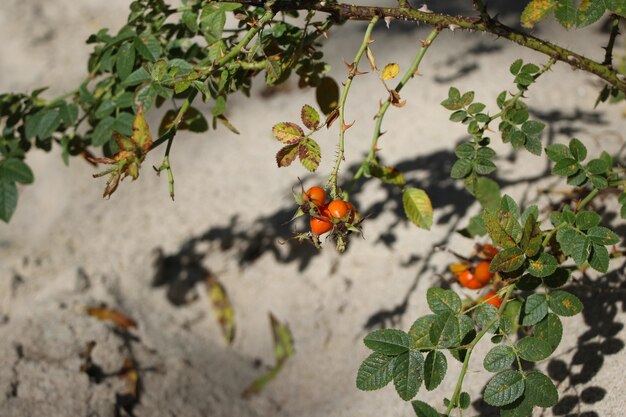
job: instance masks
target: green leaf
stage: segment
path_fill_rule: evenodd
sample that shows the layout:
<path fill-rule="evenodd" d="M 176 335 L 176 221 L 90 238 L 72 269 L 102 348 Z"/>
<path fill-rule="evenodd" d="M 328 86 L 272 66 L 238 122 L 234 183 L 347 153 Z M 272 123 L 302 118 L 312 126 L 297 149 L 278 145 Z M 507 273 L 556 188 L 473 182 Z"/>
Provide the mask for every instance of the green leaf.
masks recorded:
<path fill-rule="evenodd" d="M 526 217 L 522 237 L 519 244 L 520 248 L 524 251 L 525 255 L 529 257 L 534 257 L 538 253 L 542 246 L 542 240 L 541 231 L 538 223 L 535 217 L 531 215 Z"/>
<path fill-rule="evenodd" d="M 601 218 L 598 214 L 592 211 L 580 211 L 576 216 L 576 227 L 582 230 L 587 230 L 596 226 L 600 225 Z"/>
<path fill-rule="evenodd" d="M 429 334 L 431 342 L 436 346 L 443 348 L 457 347 L 461 341 L 460 327 L 459 318 L 453 313 L 444 313 L 442 314 L 438 314 L 431 327 Z"/>
<path fill-rule="evenodd" d="M 460 158 L 453 164 L 450 175 L 454 179 L 460 179 L 464 178 L 472 172 L 473 166 L 473 160 L 468 158 Z"/>
<path fill-rule="evenodd" d="M 608 269 L 610 257 L 608 250 L 604 246 L 593 243 L 592 248 L 591 254 L 589 259 L 589 263 L 592 268 L 600 272 L 607 273 Z"/>
<path fill-rule="evenodd" d="M 411 327 L 409 332 L 410 342 L 410 346 L 412 350 L 425 349 L 433 349 L 436 347 L 430 340 L 430 329 L 437 316 L 433 314 L 421 317 L 416 320 Z"/>
<path fill-rule="evenodd" d="M 433 210 L 431 201 L 425 191 L 417 188 L 407 188 L 403 194 L 403 205 L 405 213 L 409 219 L 418 227 L 429 230 L 433 222 Z"/>
<path fill-rule="evenodd" d="M 522 304 L 519 300 L 510 300 L 507 304 L 503 313 L 500 319 L 500 328 L 502 332 L 506 334 L 510 334 L 517 331 L 519 327 L 519 320 Z"/>
<path fill-rule="evenodd" d="M 132 42 L 127 42 L 122 45 L 117 53 L 116 58 L 116 70 L 118 75 L 121 80 L 124 80 L 132 73 L 135 61 L 135 49 Z"/>
<path fill-rule="evenodd" d="M 368 391 L 380 389 L 386 386 L 392 379 L 395 360 L 396 357 L 391 357 L 375 352 L 368 356 L 362 363 L 357 374 L 356 385 L 358 389 Z"/>
<path fill-rule="evenodd" d="M 579 170 L 576 174 L 568 176 L 567 179 L 567 184 L 577 187 L 583 186 L 587 181 L 588 180 L 586 172 L 583 170 Z"/>
<path fill-rule="evenodd" d="M 499 372 L 508 369 L 515 360 L 515 353 L 513 349 L 509 346 L 502 345 L 498 345 L 490 350 L 485 357 L 483 361 L 483 365 L 486 370 L 490 372 Z"/>
<path fill-rule="evenodd" d="M 553 312 L 561 316 L 567 316 L 567 317 L 575 315 L 581 312 L 583 308 L 582 302 L 574 295 L 565 291 L 557 290 L 558 291 L 551 292 L 548 297 L 548 305 Z"/>
<path fill-rule="evenodd" d="M 182 20 L 185 25 L 190 32 L 195 35 L 197 33 L 198 29 L 198 14 L 194 12 L 189 11 L 185 11 L 182 15 Z"/>
<path fill-rule="evenodd" d="M 428 404 L 424 402 L 417 400 L 413 400 L 412 404 L 414 411 L 417 417 L 440 417 L 440 414 Z"/>
<path fill-rule="evenodd" d="M 499 206 L 501 198 L 500 197 L 500 188 L 496 182 L 488 178 L 482 177 L 477 179 L 474 192 L 476 198 L 484 209 L 489 210 L 496 210 Z M 484 222 L 483 227 L 484 229 Z"/>
<path fill-rule="evenodd" d="M 459 158 L 466 158 L 470 159 L 474 157 L 476 153 L 476 149 L 475 148 L 472 144 L 466 143 L 462 143 L 455 148 L 455 155 Z"/>
<path fill-rule="evenodd" d="M 558 161 L 552 169 L 552 174 L 562 176 L 567 176 L 572 175 L 577 173 L 580 168 L 577 161 L 571 158 L 566 158 Z"/>
<path fill-rule="evenodd" d="M 569 270 L 562 268 L 557 268 L 554 273 L 547 277 L 543 278 L 543 282 L 547 287 L 552 288 L 557 288 L 563 286 L 569 280 L 570 274 Z"/>
<path fill-rule="evenodd" d="M 467 115 L 467 112 L 463 110 L 457 110 L 451 114 L 449 120 L 453 122 L 461 122 L 466 119 Z"/>
<path fill-rule="evenodd" d="M 461 409 L 468 409 L 471 404 L 471 398 L 468 392 L 461 392 L 459 398 L 459 405 Z"/>
<path fill-rule="evenodd" d="M 210 45 L 220 40 L 226 23 L 226 15 L 225 11 L 212 9 L 212 5 L 208 4 L 203 8 L 200 19 L 200 29 L 209 45 Z"/>
<path fill-rule="evenodd" d="M 539 136 L 545 128 L 545 124 L 538 121 L 530 120 L 523 123 L 521 127 L 522 132 L 526 135 L 532 137 Z"/>
<path fill-rule="evenodd" d="M 65 104 L 60 107 L 60 114 L 63 124 L 67 127 L 73 126 L 76 122 L 78 118 L 79 108 L 74 104 Z"/>
<path fill-rule="evenodd" d="M 150 74 L 148 72 L 145 68 L 141 67 L 133 72 L 124 79 L 122 83 L 122 87 L 129 87 L 133 86 L 138 85 L 151 80 Z"/>
<path fill-rule="evenodd" d="M 477 158 L 474 162 L 474 169 L 476 173 L 482 175 L 486 175 L 496 170 L 496 166 L 491 160 L 484 158 Z"/>
<path fill-rule="evenodd" d="M 453 291 L 435 287 L 427 289 L 427 301 L 431 310 L 436 314 L 451 313 L 455 314 L 460 313 L 462 305 L 460 297 Z"/>
<path fill-rule="evenodd" d="M 16 182 L 24 184 L 31 184 L 34 180 L 34 176 L 32 171 L 28 165 L 21 160 L 16 158 L 8 158 L 0 161 L 0 182 Z"/>
<path fill-rule="evenodd" d="M 521 16 L 521 20 L 522 26 L 527 28 L 531 28 L 538 22 L 542 20 L 553 10 L 556 5 L 556 0 L 532 0 L 524 9 Z M 516 75 L 515 73 L 512 75 Z"/>
<path fill-rule="evenodd" d="M 610 168 L 610 167 L 604 160 L 600 159 L 592 159 L 587 165 L 587 170 L 592 174 L 598 175 L 599 174 L 603 174 L 607 172 Z"/>
<path fill-rule="evenodd" d="M 544 408 L 554 407 L 558 401 L 558 391 L 549 377 L 538 371 L 531 371 L 526 376 L 526 388 L 524 394 L 534 405 Z"/>
<path fill-rule="evenodd" d="M 523 251 L 517 247 L 510 247 L 499 251 L 490 263 L 490 272 L 511 272 L 516 270 L 522 266 L 526 258 L 526 257 Z"/>
<path fill-rule="evenodd" d="M 602 176 L 600 176 L 594 175 L 590 177 L 590 180 L 594 187 L 600 190 L 604 190 L 604 189 L 608 188 L 609 184 L 607 180 L 607 179 Z"/>
<path fill-rule="evenodd" d="M 418 351 L 412 351 L 404 353 L 397 357 L 394 363 L 394 371 L 393 380 L 397 393 L 403 400 L 408 401 L 412 399 L 418 392 L 423 380 L 424 370 L 424 356 Z"/>
<path fill-rule="evenodd" d="M 365 345 L 376 352 L 391 356 L 395 356 L 403 353 L 409 350 L 409 336 L 403 331 L 395 329 L 381 329 L 369 333 L 364 339 Z"/>
<path fill-rule="evenodd" d="M 432 391 L 442 382 L 447 370 L 447 361 L 445 355 L 437 350 L 433 350 L 428 353 L 425 361 L 424 370 L 424 378 L 425 386 L 428 391 Z"/>
<path fill-rule="evenodd" d="M 614 232 L 609 229 L 605 227 L 599 226 L 590 228 L 587 232 L 587 234 L 591 241 L 599 245 L 613 245 L 619 243 L 620 239 Z"/>
<path fill-rule="evenodd" d="M 525 300 L 524 305 L 524 312 L 522 320 L 522 324 L 528 326 L 534 325 L 542 320 L 548 313 L 548 308 L 547 297 L 543 294 L 532 294 Z"/>
<path fill-rule="evenodd" d="M 311 172 L 317 170 L 321 161 L 321 150 L 318 143 L 311 138 L 307 138 L 299 143 L 299 158 L 301 163 L 304 168 Z"/>
<path fill-rule="evenodd" d="M 544 252 L 540 254 L 538 258 L 529 260 L 528 273 L 536 277 L 543 278 L 552 275 L 556 270 L 558 266 L 558 261 L 554 256 Z"/>
<path fill-rule="evenodd" d="M 558 162 L 562 160 L 562 159 L 573 158 L 573 156 L 567 146 L 562 144 L 552 144 L 545 148 L 548 158 L 554 162 Z"/>
<path fill-rule="evenodd" d="M 523 66 L 521 70 L 522 73 L 533 74 L 534 74 L 540 71 L 540 69 L 537 65 L 530 63 L 528 63 Z"/>
<path fill-rule="evenodd" d="M 583 143 L 579 140 L 577 138 L 573 138 L 569 144 L 569 148 L 572 155 L 576 161 L 581 162 L 587 157 L 587 149 Z"/>
<path fill-rule="evenodd" d="M 517 75 L 520 71 L 523 65 L 523 60 L 521 59 L 517 59 L 510 67 L 510 71 L 512 75 Z"/>
<path fill-rule="evenodd" d="M 467 345 L 473 341 L 476 336 L 476 331 L 472 319 L 467 315 L 459 315 L 460 333 L 460 341 L 459 345 Z M 460 362 L 463 362 L 467 353 L 467 349 L 453 349 L 455 350 L 450 350 L 450 354 L 456 359 Z"/>
<path fill-rule="evenodd" d="M 559 243 L 564 254 L 572 257 L 577 265 L 581 265 L 588 259 L 590 252 L 590 240 L 586 235 L 571 227 L 565 227 L 559 230 L 558 229 L 556 236 Z"/>
<path fill-rule="evenodd" d="M 496 213 L 486 210 L 483 214 L 483 220 L 489 235 L 494 243 L 498 246 L 505 248 L 509 248 L 516 247 L 517 243 L 521 240 L 522 234 L 522 229 L 513 214 L 509 212 L 504 212 L 500 211 Z"/>
<path fill-rule="evenodd" d="M 523 393 L 525 388 L 524 377 L 520 372 L 511 370 L 505 370 L 494 376 L 488 383 L 485 389 L 483 397 L 487 404 L 498 407 L 510 404 L 520 397 Z"/>
<path fill-rule="evenodd" d="M 501 212 L 507 212 L 512 214 L 515 219 L 518 219 L 520 216 L 520 210 L 518 205 L 510 196 L 506 195 L 505 194 L 502 198 L 500 208 Z"/>
<path fill-rule="evenodd" d="M 516 343 L 516 348 L 520 357 L 528 361 L 535 362 L 543 360 L 550 356 L 552 352 L 551 346 L 546 341 L 530 336 L 528 337 L 524 337 Z"/>
<path fill-rule="evenodd" d="M 312 107 L 308 105 L 304 105 L 301 110 L 301 119 L 304 125 L 308 128 L 312 130 L 316 129 L 319 125 L 320 121 L 320 117 L 317 111 Z"/>
<path fill-rule="evenodd" d="M 538 139 L 534 137 L 527 137 L 524 146 L 529 152 L 535 155 L 540 156 L 541 156 L 542 150 L 542 142 Z"/>
<path fill-rule="evenodd" d="M 498 320 L 495 320 L 497 316 L 498 312 L 497 308 L 491 304 L 487 303 L 481 303 L 476 309 L 474 315 L 474 319 L 478 327 L 482 329 L 489 325 L 492 321 L 494 324 L 490 327 L 488 331 L 492 333 L 496 333 L 498 326 Z"/>
<path fill-rule="evenodd" d="M 115 118 L 109 117 L 104 119 L 97 125 L 92 134 L 92 145 L 96 147 L 102 146 L 111 140 L 113 131 L 112 132 L 112 128 L 115 123 Z"/>
<path fill-rule="evenodd" d="M 8 181 L 0 180 L 0 220 L 8 223 L 12 216 L 16 208 L 18 196 L 16 183 Z"/>
<path fill-rule="evenodd" d="M 555 11 L 554 15 L 561 25 L 568 29 L 577 24 L 577 9 L 576 5 L 573 0 L 558 0 Z"/>
<path fill-rule="evenodd" d="M 542 280 L 540 278 L 534 277 L 529 274 L 523 274 L 519 279 L 516 284 L 517 288 L 523 291 L 533 291 L 542 284 Z"/>
<path fill-rule="evenodd" d="M 530 417 L 532 416 L 534 404 L 527 399 L 524 393 L 522 396 L 512 403 L 507 405 L 500 408 L 500 417 Z"/>
<path fill-rule="evenodd" d="M 61 116 L 59 110 L 42 110 L 42 115 L 36 128 L 36 134 L 39 139 L 44 140 L 52 136 L 61 123 Z"/>
<path fill-rule="evenodd" d="M 115 110 L 117 106 L 114 100 L 104 100 L 98 107 L 95 112 L 95 117 L 99 119 L 103 119 L 111 114 Z"/>
<path fill-rule="evenodd" d="M 528 86 L 534 82 L 534 79 L 532 75 L 526 73 L 522 73 L 520 72 L 515 79 L 515 82 L 524 87 Z"/>
<path fill-rule="evenodd" d="M 476 114 L 481 112 L 486 108 L 485 104 L 481 103 L 473 103 L 468 107 L 467 112 L 470 114 Z"/>
<path fill-rule="evenodd" d="M 547 343 L 551 347 L 550 355 L 554 352 L 562 340 L 563 328 L 560 318 L 555 313 L 549 313 L 545 318 L 535 325 L 534 330 L 534 337 Z"/>
<path fill-rule="evenodd" d="M 581 3 L 578 9 L 577 23 L 578 27 L 583 27 L 591 24 L 595 22 L 601 18 L 604 14 L 607 6 L 608 1 L 600 0 L 593 1 L 586 1 Z"/>
<path fill-rule="evenodd" d="M 155 62 L 160 57 L 162 52 L 160 43 L 158 39 L 150 34 L 142 34 L 139 38 L 135 38 L 133 43 L 136 50 L 143 58 L 151 62 Z"/>

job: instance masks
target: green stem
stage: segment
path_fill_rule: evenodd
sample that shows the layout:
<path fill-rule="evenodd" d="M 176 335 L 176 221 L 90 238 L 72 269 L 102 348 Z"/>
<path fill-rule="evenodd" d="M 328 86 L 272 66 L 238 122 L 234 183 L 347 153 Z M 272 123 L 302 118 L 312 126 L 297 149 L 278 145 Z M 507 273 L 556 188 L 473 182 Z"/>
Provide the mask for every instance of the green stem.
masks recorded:
<path fill-rule="evenodd" d="M 334 168 L 333 169 L 326 184 L 326 188 L 330 188 L 331 196 L 334 199 L 339 197 L 339 189 L 337 179 L 340 166 L 344 157 L 345 139 L 345 132 L 347 129 L 345 122 L 345 106 L 350 88 L 354 78 L 357 74 L 358 65 L 370 41 L 372 31 L 375 25 L 379 20 L 378 16 L 374 16 L 370 22 L 365 33 L 363 40 L 352 64 L 349 66 L 350 70 L 341 95 L 338 108 L 339 116 L 340 129 L 339 146 Z"/>
<path fill-rule="evenodd" d="M 580 211 L 599 193 L 599 189 L 595 188 L 579 203 L 579 204 L 576 210 L 576 211 Z"/>
<path fill-rule="evenodd" d="M 497 321 L 501 315 L 502 315 L 512 293 L 515 288 L 515 284 L 508 287 L 508 288 L 504 296 L 496 317 L 479 332 L 469 345 L 469 347 L 466 352 L 461 371 L 457 380 L 456 386 L 445 414 L 446 416 L 450 416 L 451 411 L 458 404 L 464 378 L 467 372 L 471 355 L 473 349 L 488 331 Z"/>
<path fill-rule="evenodd" d="M 362 176 L 366 168 L 375 158 L 375 154 L 377 147 L 378 141 L 382 134 L 381 129 L 383 120 L 386 113 L 392 103 L 391 93 L 389 98 L 383 103 L 375 117 L 376 121 L 370 150 L 367 156 L 355 174 L 348 188 L 347 192 L 349 193 L 358 179 Z M 438 27 L 430 32 L 426 40 L 422 41 L 422 46 L 411 63 L 404 75 L 395 88 L 395 92 L 399 93 L 404 87 L 415 75 L 422 60 L 431 44 L 437 37 L 441 31 Z"/>

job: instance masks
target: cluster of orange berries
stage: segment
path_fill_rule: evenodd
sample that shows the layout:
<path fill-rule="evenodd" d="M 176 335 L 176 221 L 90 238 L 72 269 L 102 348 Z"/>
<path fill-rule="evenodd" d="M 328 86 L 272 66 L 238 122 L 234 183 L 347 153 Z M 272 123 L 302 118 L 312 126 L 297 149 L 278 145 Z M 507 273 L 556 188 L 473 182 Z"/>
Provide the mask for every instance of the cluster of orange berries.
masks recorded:
<path fill-rule="evenodd" d="M 483 245 L 479 255 L 483 260 L 477 263 L 473 268 L 466 264 L 456 264 L 451 266 L 451 270 L 455 273 L 460 284 L 468 289 L 477 290 L 482 288 L 489 284 L 495 275 L 490 270 L 490 261 L 495 257 L 498 252 L 497 248 L 490 244 Z M 486 302 L 493 305 L 497 308 L 500 307 L 502 300 L 495 291 L 490 291 L 482 298 Z"/>
<path fill-rule="evenodd" d="M 308 189 L 303 195 L 304 201 L 309 203 L 309 214 L 311 212 L 310 225 L 311 231 L 314 235 L 319 236 L 331 231 L 337 224 L 344 223 L 350 224 L 354 223 L 355 218 L 359 215 L 351 203 L 343 200 L 334 200 L 326 204 L 326 193 L 324 189 L 320 187 L 315 186 Z M 310 207 L 311 203 L 314 207 Z"/>

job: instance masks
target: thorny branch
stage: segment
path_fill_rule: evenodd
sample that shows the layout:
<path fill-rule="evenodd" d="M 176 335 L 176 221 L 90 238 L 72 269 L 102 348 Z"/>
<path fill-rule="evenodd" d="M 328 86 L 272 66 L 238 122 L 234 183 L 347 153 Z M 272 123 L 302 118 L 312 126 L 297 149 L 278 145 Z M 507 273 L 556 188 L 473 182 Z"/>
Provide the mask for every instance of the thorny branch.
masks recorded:
<path fill-rule="evenodd" d="M 479 7 L 480 17 L 456 16 L 403 7 L 359 6 L 336 2 L 312 0 L 277 0 L 271 8 L 276 12 L 302 10 L 313 10 L 330 14 L 335 19 L 339 21 L 351 20 L 370 21 L 377 16 L 381 19 L 392 19 L 424 23 L 441 28 L 447 28 L 451 30 L 468 30 L 489 33 L 549 56 L 558 61 L 565 62 L 576 68 L 596 75 L 617 89 L 626 92 L 626 79 L 609 65 L 595 61 L 575 52 L 529 34 L 519 31 L 508 26 L 491 17 L 485 20 L 486 10 Z M 240 0 L 239 3 L 254 6 L 266 6 L 266 0 Z M 482 1 L 476 3 L 481 6 Z M 226 0 L 216 0 L 220 2 Z"/>

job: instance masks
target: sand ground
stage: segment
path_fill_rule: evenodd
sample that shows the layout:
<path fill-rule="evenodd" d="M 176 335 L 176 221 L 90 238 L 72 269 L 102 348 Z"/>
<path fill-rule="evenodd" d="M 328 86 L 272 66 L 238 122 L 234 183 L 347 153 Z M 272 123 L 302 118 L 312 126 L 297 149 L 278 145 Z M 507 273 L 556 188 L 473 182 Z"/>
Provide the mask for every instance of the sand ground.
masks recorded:
<path fill-rule="evenodd" d="M 252 98 L 234 97 L 229 117 L 242 133 L 237 137 L 221 129 L 200 135 L 182 133 L 177 137 L 172 159 L 176 177 L 176 202 L 169 201 L 166 181 L 145 169 L 136 183 L 125 182 L 109 201 L 100 199 L 104 181 L 91 179 L 93 168 L 76 159 L 66 169 L 57 153 L 31 152 L 27 158 L 35 173 L 36 185 L 20 189 L 19 209 L 9 225 L 0 225 L 0 416 L 234 416 L 353 417 L 412 415 L 410 404 L 400 401 L 391 387 L 372 393 L 359 392 L 354 385 L 356 370 L 367 352 L 360 340 L 369 329 L 389 325 L 407 330 L 415 318 L 426 313 L 425 289 L 434 284 L 447 284 L 446 267 L 453 259 L 448 253 L 431 251 L 432 245 L 443 245 L 467 254 L 474 243 L 453 232 L 479 210 L 458 182 L 448 179 L 455 144 L 466 138 L 462 127 L 447 121 L 449 113 L 438 105 L 452 83 L 462 90 L 477 90 L 477 98 L 491 104 L 499 92 L 512 87 L 508 66 L 517 56 L 541 64 L 546 58 L 482 34 L 443 33 L 419 70 L 424 75 L 405 88 L 406 108 L 390 110 L 381 144 L 384 160 L 404 171 L 410 184 L 428 190 L 435 208 L 435 227 L 428 233 L 401 219 L 400 193 L 370 180 L 358 188 L 354 198 L 359 208 L 370 216 L 364 227 L 365 240 L 356 239 L 343 256 L 328 247 L 320 252 L 306 245 L 279 243 L 291 236 L 293 225 L 286 224 L 294 208 L 291 193 L 299 175 L 307 186 L 322 183 L 331 166 L 337 131 L 319 134 L 324 159 L 318 174 L 309 175 L 297 166 L 278 170 L 273 162 L 278 146 L 269 133 L 274 122 L 297 119 L 301 104 L 314 102 L 314 92 L 292 88 L 264 99 L 257 85 Z M 101 27 L 121 27 L 129 1 L 3 0 L 0 5 L 0 91 L 23 91 L 50 84 L 50 96 L 69 90 L 83 79 L 89 48 L 82 40 Z M 624 415 L 626 290 L 623 270 L 605 276 L 588 278 L 575 291 L 585 301 L 585 313 L 565 321 L 564 339 L 553 359 L 539 365 L 558 381 L 562 402 L 542 415 L 618 417 Z M 559 64 L 533 88 L 528 101 L 534 116 L 548 124 L 544 142 L 562 142 L 576 135 L 594 151 L 600 146 L 614 153 L 623 148 L 625 125 L 622 106 L 592 108 L 598 89 L 597 79 Z M 506 192 L 528 204 L 557 198 L 539 194 L 539 189 L 564 186 L 546 177 L 546 161 L 525 153 L 514 154 L 496 140 L 502 158 L 498 178 Z M 367 149 L 377 102 L 386 96 L 374 76 L 358 77 L 350 97 L 348 118 L 358 121 L 348 133 L 346 168 L 355 169 Z M 241 399 L 241 391 L 274 361 L 267 313 L 289 323 L 297 352 L 274 381 L 256 398 Z M 377 28 L 373 46 L 378 62 L 397 62 L 405 68 L 428 29 L 392 22 L 391 29 Z M 210 272 L 224 284 L 236 309 L 236 340 L 230 348 L 224 343 L 202 283 Z M 537 34 L 557 37 L 559 43 L 601 59 L 606 36 L 596 27 L 570 33 L 548 24 Z M 332 31 L 327 56 L 337 79 L 345 76 L 342 61 L 354 55 L 364 27 L 357 23 Z M 122 311 L 139 323 L 130 336 L 84 314 L 85 307 L 102 304 Z M 139 402 L 128 401 L 126 382 L 113 376 L 128 355 L 133 356 L 141 381 Z M 459 366 L 451 359 L 448 379 L 434 392 L 421 391 L 417 398 L 438 401 L 451 393 Z M 477 361 L 471 362 L 468 389 L 475 400 L 488 376 Z M 101 377 L 80 372 L 86 345 L 94 341 L 92 357 Z M 490 408 L 474 400 L 471 415 L 492 416 Z M 146 167 L 160 162 L 160 149 L 149 156 Z M 148 120 L 156 127 L 161 111 L 155 111 Z M 490 347 L 485 341 L 477 358 Z"/>

